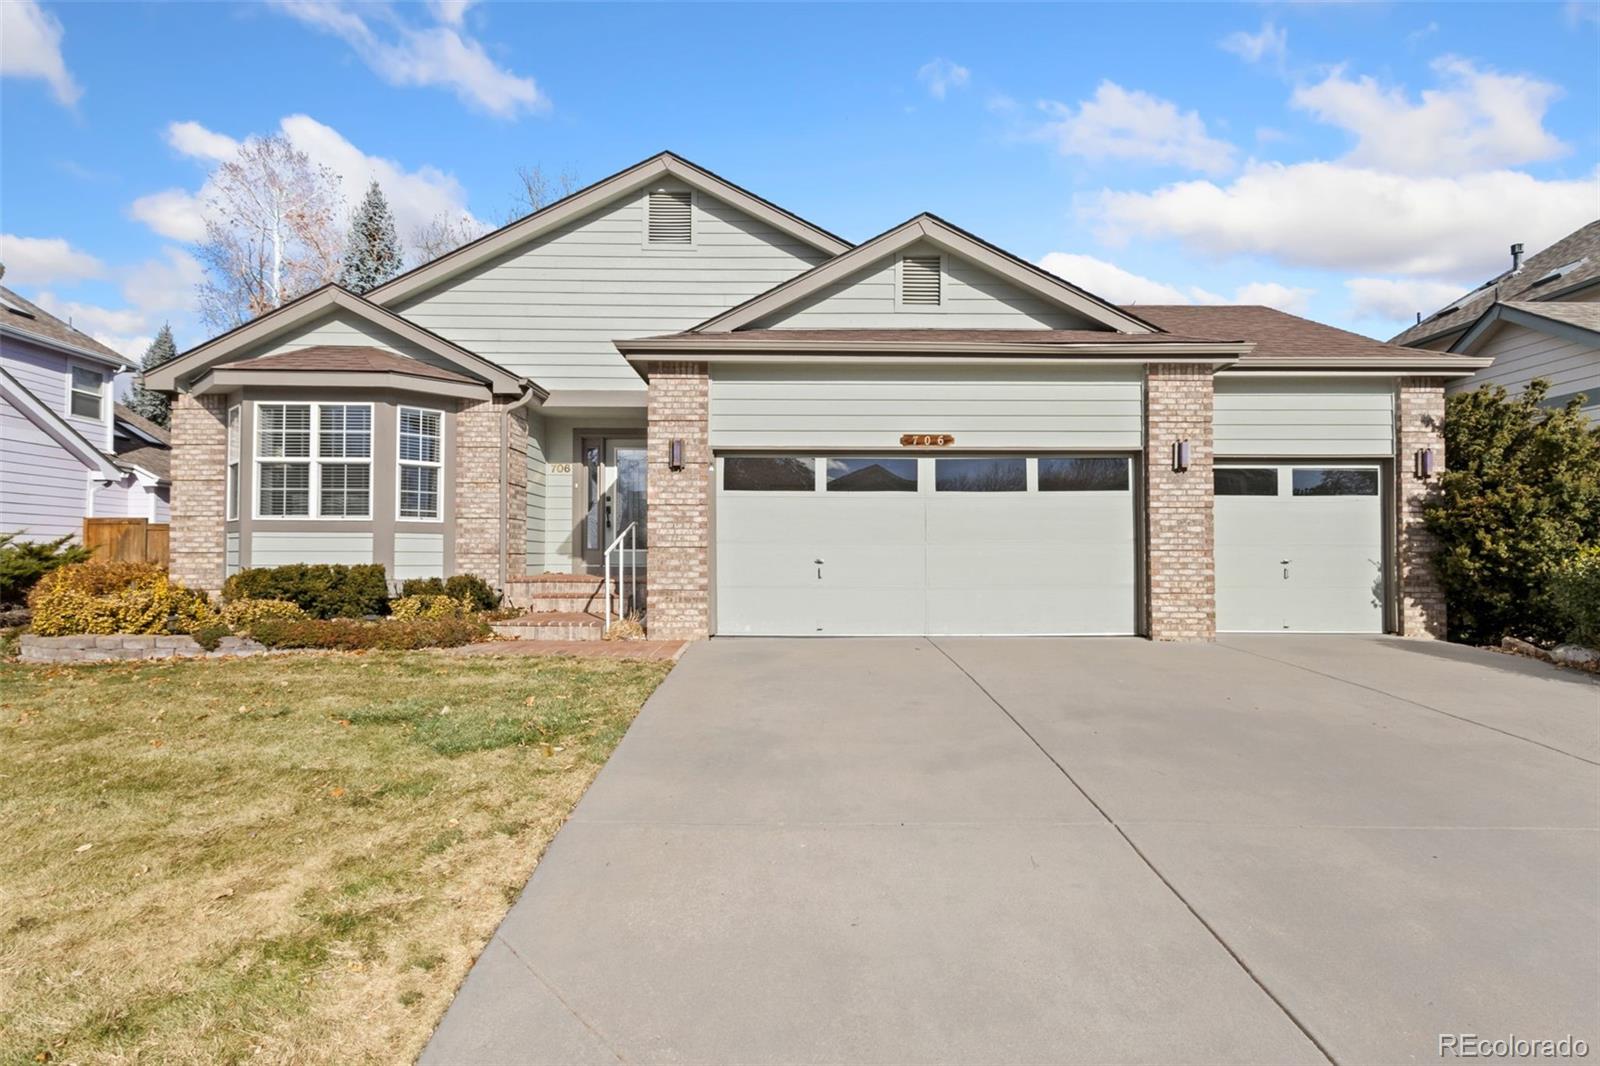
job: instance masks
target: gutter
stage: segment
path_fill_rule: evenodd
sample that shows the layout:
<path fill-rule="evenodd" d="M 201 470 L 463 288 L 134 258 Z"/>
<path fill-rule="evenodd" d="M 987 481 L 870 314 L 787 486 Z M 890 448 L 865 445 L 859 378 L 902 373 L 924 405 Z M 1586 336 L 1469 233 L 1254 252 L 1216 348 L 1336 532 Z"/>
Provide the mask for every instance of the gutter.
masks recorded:
<path fill-rule="evenodd" d="M 510 424 L 512 413 L 548 398 L 548 392 L 527 379 L 521 379 L 522 395 L 515 401 L 505 407 L 502 413 L 500 450 L 501 462 L 500 478 L 498 588 L 503 592 L 508 582 L 509 560 L 509 547 L 507 541 L 509 530 L 509 481 L 510 465 L 509 446 Z"/>
<path fill-rule="evenodd" d="M 125 356 L 108 354 L 94 351 L 27 331 L 5 324 L 0 324 L 0 335 L 52 349 L 73 356 L 115 366 L 124 371 L 133 371 L 138 369 L 138 365 Z"/>
<path fill-rule="evenodd" d="M 1079 356 L 1111 357 L 1116 361 L 1147 362 L 1150 356 L 1198 358 L 1227 363 L 1254 351 L 1255 342 L 1186 342 L 1172 341 L 1105 343 L 1059 343 L 1019 341 L 917 341 L 786 339 L 771 338 L 723 339 L 737 334 L 718 334 L 716 340 L 708 340 L 705 335 L 617 340 L 612 343 L 629 361 L 660 355 L 703 361 L 718 359 L 724 353 L 785 355 L 842 354 L 858 356 L 863 354 L 955 356 L 1019 356 L 1073 358 Z"/>

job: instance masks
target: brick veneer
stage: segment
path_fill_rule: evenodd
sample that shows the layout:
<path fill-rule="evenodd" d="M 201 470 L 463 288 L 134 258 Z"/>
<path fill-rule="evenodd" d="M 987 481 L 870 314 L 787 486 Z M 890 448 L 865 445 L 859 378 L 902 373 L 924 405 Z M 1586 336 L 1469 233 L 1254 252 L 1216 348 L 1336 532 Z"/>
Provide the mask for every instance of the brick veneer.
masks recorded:
<path fill-rule="evenodd" d="M 174 579 L 191 588 L 219 593 L 225 574 L 224 520 L 225 516 L 227 432 L 226 397 L 211 395 L 196 397 L 186 393 L 177 394 L 171 413 L 171 462 L 169 570 Z"/>
<path fill-rule="evenodd" d="M 505 577 L 521 577 L 527 569 L 525 552 L 528 430 L 529 423 L 525 407 L 511 413 L 506 447 L 502 443 L 502 425 L 509 403 L 503 398 L 466 405 L 455 419 L 455 460 L 453 485 L 455 514 L 455 559 L 457 572 L 475 574 L 495 586 L 501 582 L 502 505 L 507 511 L 504 543 L 507 548 Z M 510 459 L 506 495 L 502 497 L 502 476 Z"/>
<path fill-rule="evenodd" d="M 1445 411 L 1444 388 L 1439 382 L 1420 378 L 1401 378 L 1397 384 L 1396 405 L 1397 455 L 1395 463 L 1396 567 L 1399 607 L 1397 621 L 1398 632 L 1405 636 L 1443 638 L 1446 634 L 1446 599 L 1431 561 L 1439 542 L 1423 525 L 1422 510 L 1438 491 L 1437 476 L 1446 466 L 1442 431 Z M 1434 478 L 1424 480 L 1416 473 L 1415 454 L 1425 448 L 1435 449 Z"/>
<path fill-rule="evenodd" d="M 1145 630 L 1153 640 L 1211 640 L 1215 634 L 1214 517 L 1213 500 L 1213 378 L 1211 368 L 1177 364 L 1150 364 L 1145 371 L 1145 529 L 1147 549 L 1145 597 Z M 1172 445 L 1183 439 L 1190 443 L 1190 467 L 1182 473 L 1172 470 Z"/>
<path fill-rule="evenodd" d="M 710 499 L 712 460 L 708 432 L 709 371 L 705 363 L 653 363 L 648 368 L 647 497 L 649 557 L 647 588 L 649 635 L 656 640 L 687 640 L 709 635 L 710 589 Z M 672 439 L 683 440 L 683 470 L 669 469 L 669 450 Z"/>

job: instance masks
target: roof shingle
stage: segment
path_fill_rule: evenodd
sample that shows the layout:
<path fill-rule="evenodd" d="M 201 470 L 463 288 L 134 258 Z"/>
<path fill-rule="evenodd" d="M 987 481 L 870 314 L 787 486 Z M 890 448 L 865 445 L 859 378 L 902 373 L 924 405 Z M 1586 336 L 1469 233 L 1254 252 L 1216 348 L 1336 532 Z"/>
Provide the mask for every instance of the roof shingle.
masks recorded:
<path fill-rule="evenodd" d="M 476 383 L 476 379 L 375 347 L 320 345 L 296 350 L 217 364 L 214 368 L 241 371 L 359 372 L 395 373 L 440 380 Z"/>
<path fill-rule="evenodd" d="M 46 311 L 7 288 L 0 286 L 0 295 L 7 304 L 22 308 L 25 313 L 19 313 L 11 307 L 0 308 L 0 322 L 20 332 L 32 334 L 45 340 L 67 345 L 105 358 L 123 366 L 134 366 L 131 360 Z"/>

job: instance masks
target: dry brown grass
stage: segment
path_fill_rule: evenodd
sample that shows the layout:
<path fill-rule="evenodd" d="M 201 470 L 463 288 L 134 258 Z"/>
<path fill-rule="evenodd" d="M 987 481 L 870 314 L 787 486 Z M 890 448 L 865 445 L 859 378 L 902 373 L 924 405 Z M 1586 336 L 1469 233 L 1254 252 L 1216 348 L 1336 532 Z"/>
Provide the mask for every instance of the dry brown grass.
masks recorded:
<path fill-rule="evenodd" d="M 23 1062 L 410 1062 L 544 848 L 670 665 L 616 660 L 456 658 L 421 652 L 45 668 L 0 663 L 0 808 L 7 812 L 0 844 L 0 1060 Z"/>

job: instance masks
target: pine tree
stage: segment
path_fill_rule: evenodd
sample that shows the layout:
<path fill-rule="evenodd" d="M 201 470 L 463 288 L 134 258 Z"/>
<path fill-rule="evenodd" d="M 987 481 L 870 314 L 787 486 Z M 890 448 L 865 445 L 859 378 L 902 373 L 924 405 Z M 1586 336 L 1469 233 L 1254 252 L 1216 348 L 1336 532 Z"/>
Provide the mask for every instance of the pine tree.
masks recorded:
<path fill-rule="evenodd" d="M 351 220 L 339 283 L 343 287 L 355 293 L 365 293 L 397 275 L 402 268 L 402 251 L 396 232 L 393 216 L 377 182 L 373 181 Z"/>
<path fill-rule="evenodd" d="M 168 427 L 170 420 L 171 397 L 164 393 L 145 388 L 140 380 L 136 380 L 128 405 L 134 412 L 163 427 Z M 170 324 L 164 324 L 142 358 L 141 371 L 147 372 L 160 366 L 176 357 L 177 351 Z"/>

